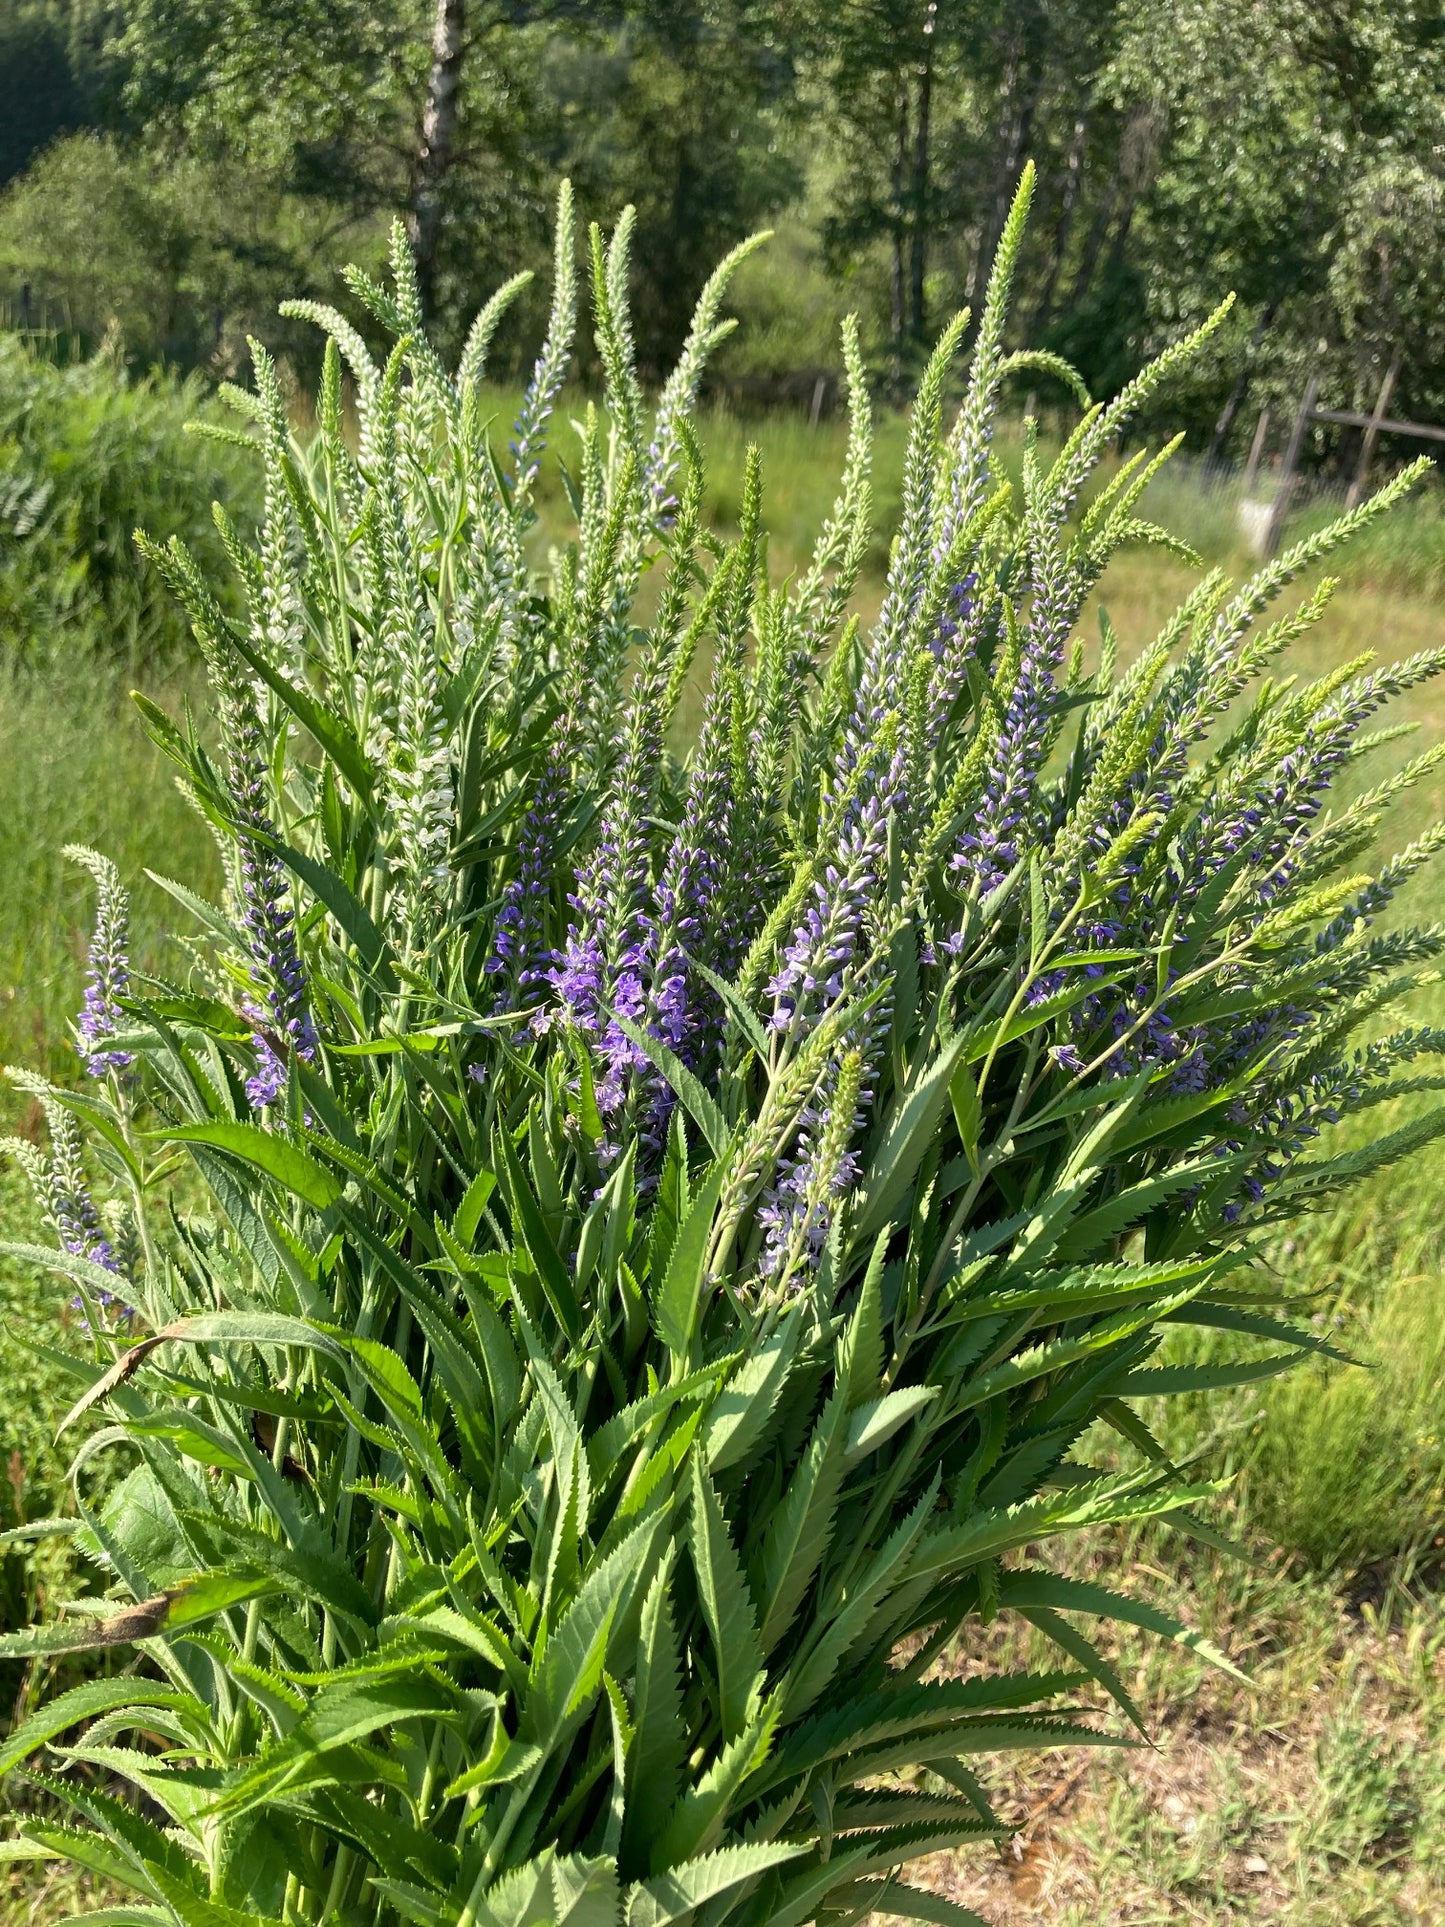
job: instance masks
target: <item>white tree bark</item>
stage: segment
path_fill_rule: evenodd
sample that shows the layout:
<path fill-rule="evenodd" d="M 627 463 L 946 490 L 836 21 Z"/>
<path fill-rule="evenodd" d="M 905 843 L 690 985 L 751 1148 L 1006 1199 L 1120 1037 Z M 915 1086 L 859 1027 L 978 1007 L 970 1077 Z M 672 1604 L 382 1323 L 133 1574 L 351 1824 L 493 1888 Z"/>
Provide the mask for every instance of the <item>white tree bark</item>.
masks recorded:
<path fill-rule="evenodd" d="M 442 208 L 442 189 L 455 154 L 460 90 L 465 48 L 466 0 L 437 0 L 432 40 L 432 60 L 413 175 L 408 228 L 423 290 L 429 289 L 435 269 Z"/>

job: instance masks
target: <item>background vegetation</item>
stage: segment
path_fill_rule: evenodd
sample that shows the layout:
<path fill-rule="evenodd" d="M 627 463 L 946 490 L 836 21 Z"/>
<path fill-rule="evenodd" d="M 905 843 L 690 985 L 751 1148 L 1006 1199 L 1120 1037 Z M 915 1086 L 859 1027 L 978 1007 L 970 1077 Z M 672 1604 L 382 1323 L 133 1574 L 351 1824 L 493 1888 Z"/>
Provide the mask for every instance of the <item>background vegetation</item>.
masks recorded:
<path fill-rule="evenodd" d="M 832 392 L 838 314 L 859 309 L 876 369 L 903 385 L 947 312 L 974 300 L 1024 159 L 1039 165 L 1034 246 L 1020 310 L 1033 343 L 1069 353 L 1096 392 L 1115 385 L 1234 288 L 1239 309 L 1174 409 L 1203 448 L 1247 448 L 1259 402 L 1274 401 L 1277 431 L 1314 366 L 1334 407 L 1368 405 L 1395 359 L 1394 414 L 1445 416 L 1442 88 L 1445 24 L 1432 0 L 735 0 L 302 0 L 0 0 L 0 286 L 13 317 L 94 344 L 114 319 L 131 357 L 234 373 L 249 329 L 299 356 L 315 351 L 274 319 L 279 297 L 335 291 L 340 263 L 380 255 L 390 214 L 408 214 L 435 320 L 458 331 L 480 287 L 545 261 L 547 211 L 560 174 L 573 176 L 585 214 L 639 206 L 634 299 L 642 364 L 662 364 L 713 261 L 747 231 L 775 224 L 778 243 L 747 266 L 738 298 L 745 319 L 722 378 L 751 394 Z M 521 365 L 539 316 L 523 304 L 506 346 Z M 1354 431 L 1334 432 L 1318 450 L 1352 462 Z"/>

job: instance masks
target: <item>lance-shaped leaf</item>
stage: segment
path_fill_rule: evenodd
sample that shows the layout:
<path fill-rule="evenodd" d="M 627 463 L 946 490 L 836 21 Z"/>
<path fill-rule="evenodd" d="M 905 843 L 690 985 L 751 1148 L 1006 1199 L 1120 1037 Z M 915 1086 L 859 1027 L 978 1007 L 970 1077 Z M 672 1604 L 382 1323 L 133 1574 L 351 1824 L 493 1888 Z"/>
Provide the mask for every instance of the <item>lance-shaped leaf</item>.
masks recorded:
<path fill-rule="evenodd" d="M 706 1263 L 716 1207 L 731 1161 L 720 1156 L 695 1194 L 672 1245 L 667 1270 L 653 1302 L 653 1321 L 659 1337 L 678 1361 L 690 1355 L 706 1282 Z"/>
<path fill-rule="evenodd" d="M 629 1758 L 620 1863 L 626 1868 L 644 1867 L 650 1863 L 651 1849 L 681 1791 L 688 1739 L 682 1713 L 679 1673 L 680 1661 L 670 1599 L 670 1570 L 660 1568 L 645 1600 L 640 1622 L 633 1705 L 634 1737 Z"/>
<path fill-rule="evenodd" d="M 149 1134 L 163 1141 L 201 1144 L 218 1149 L 265 1173 L 305 1203 L 321 1211 L 336 1203 L 343 1194 L 343 1186 L 336 1176 L 287 1139 L 250 1123 L 221 1121 L 165 1127 Z"/>
<path fill-rule="evenodd" d="M 795 1470 L 786 1493 L 768 1522 L 754 1581 L 760 1604 L 762 1650 L 771 1653 L 789 1628 L 819 1568 L 832 1536 L 843 1472 L 848 1418 L 844 1396 L 834 1393 L 814 1426 L 806 1451 Z"/>
<path fill-rule="evenodd" d="M 0 1745 L 0 1775 L 6 1774 L 41 1747 L 79 1723 L 122 1708 L 134 1708 L 139 1716 L 137 1724 L 143 1724 L 142 1708 L 175 1708 L 187 1704 L 187 1698 L 170 1686 L 136 1678 L 120 1677 L 86 1683 L 62 1694 L 32 1712 Z"/>
<path fill-rule="evenodd" d="M 870 1164 L 856 1224 L 858 1238 L 873 1238 L 894 1214 L 935 1136 L 938 1121 L 950 1099 L 950 1082 L 968 1047 L 968 1033 L 961 1033 L 939 1054 L 905 1096 Z"/>
<path fill-rule="evenodd" d="M 548 1301 L 564 1333 L 574 1345 L 582 1335 L 582 1317 L 571 1279 L 507 1133 L 503 1130 L 496 1135 L 506 1173 L 516 1230 L 535 1268 Z"/>
<path fill-rule="evenodd" d="M 742 1884 L 754 1880 L 772 1868 L 801 1857 L 811 1851 L 807 1845 L 776 1842 L 733 1845 L 702 1856 L 633 1887 L 626 1897 L 626 1927 L 667 1927 L 667 1923 L 690 1916 L 697 1908 Z"/>
<path fill-rule="evenodd" d="M 276 1798 L 293 1787 L 326 1782 L 329 1756 L 391 1726 L 424 1719 L 449 1723 L 463 1719 L 465 1703 L 455 1689 L 419 1667 L 413 1674 L 380 1679 L 339 1677 L 314 1696 L 307 1710 L 283 1739 L 268 1749 L 254 1766 L 243 1770 L 223 1792 L 215 1810 L 235 1815 Z"/>
<path fill-rule="evenodd" d="M 719 1709 L 724 1740 L 730 1740 L 744 1729 L 753 1695 L 761 1683 L 763 1657 L 753 1611 L 741 1567 L 718 1497 L 700 1452 L 695 1452 L 692 1460 L 690 1548 L 702 1612 L 711 1637 L 718 1681 Z"/>

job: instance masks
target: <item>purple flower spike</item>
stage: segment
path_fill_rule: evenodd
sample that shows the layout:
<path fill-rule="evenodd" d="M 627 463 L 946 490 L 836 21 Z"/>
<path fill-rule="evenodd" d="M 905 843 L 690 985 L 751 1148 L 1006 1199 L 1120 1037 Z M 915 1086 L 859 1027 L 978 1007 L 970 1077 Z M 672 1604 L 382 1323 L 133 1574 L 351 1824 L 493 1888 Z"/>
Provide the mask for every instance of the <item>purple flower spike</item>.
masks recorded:
<path fill-rule="evenodd" d="M 65 853 L 85 866 L 96 880 L 98 891 L 96 918 L 88 955 L 87 983 L 77 1026 L 89 1075 L 100 1077 L 110 1070 L 123 1071 L 134 1062 L 132 1053 L 105 1049 L 105 1042 L 123 1026 L 120 1002 L 129 989 L 129 899 L 114 865 L 98 853 L 80 846 L 69 846 Z"/>
<path fill-rule="evenodd" d="M 884 796 L 875 794 L 841 836 L 837 858 L 813 884 L 815 900 L 797 926 L 784 951 L 781 965 L 767 986 L 775 1004 L 768 1026 L 777 1034 L 792 1034 L 811 1016 L 827 1008 L 843 994 L 846 982 L 861 958 L 868 913 L 875 906 L 882 868 L 886 859 L 888 810 Z"/>
<path fill-rule="evenodd" d="M 63 1249 L 72 1255 L 84 1257 L 108 1271 L 121 1273 L 112 1242 L 105 1236 L 84 1167 L 80 1130 L 73 1115 L 52 1100 L 43 1100 L 52 1139 L 52 1156 L 47 1175 L 45 1208 Z"/>
<path fill-rule="evenodd" d="M 499 1000 L 503 1008 L 509 1007 L 516 992 L 547 980 L 546 965 L 554 959 L 541 948 L 547 900 L 552 881 L 557 835 L 569 782 L 572 734 L 569 719 L 564 717 L 555 734 L 532 802 L 519 832 L 517 870 L 505 887 L 489 954 L 483 968 L 485 975 L 500 979 Z"/>
<path fill-rule="evenodd" d="M 287 1067 L 260 1029 L 253 1034 L 252 1042 L 256 1055 L 256 1069 L 245 1085 L 248 1100 L 254 1109 L 263 1109 L 277 1101 L 285 1091 L 287 1083 Z M 255 1006 L 248 1006 L 246 1014 L 257 1024 L 265 1023 L 264 1014 Z"/>
<path fill-rule="evenodd" d="M 257 1070 L 245 1088 L 254 1108 L 261 1109 L 274 1102 L 285 1086 L 285 1067 L 272 1042 L 262 1034 L 262 1025 L 306 1062 L 314 1059 L 319 1041 L 309 1010 L 305 974 L 296 941 L 293 910 L 286 901 L 288 887 L 285 869 L 263 839 L 276 837 L 275 827 L 266 808 L 260 725 L 252 702 L 230 704 L 229 729 L 233 797 L 238 823 L 243 904 L 242 923 L 247 935 L 252 981 L 264 1003 L 248 1007 L 247 1014 L 258 1027 L 253 1042 L 257 1055 Z"/>
<path fill-rule="evenodd" d="M 974 656 L 977 638 L 975 624 L 979 606 L 972 593 L 978 583 L 976 574 L 971 573 L 950 590 L 934 636 L 930 639 L 929 648 L 935 660 L 928 696 L 927 745 L 932 752 L 942 738 L 947 720 L 964 686 L 970 661 Z"/>
<path fill-rule="evenodd" d="M 1058 649 L 1052 633 L 1032 633 L 1024 650 L 1014 688 L 990 755 L 985 791 L 973 828 L 963 835 L 951 864 L 956 886 L 965 894 L 976 881 L 983 896 L 1001 883 L 1019 859 L 1019 832 L 1032 805 L 1035 786 L 1047 753 L 1049 733 L 1058 698 L 1052 675 Z"/>
<path fill-rule="evenodd" d="M 856 1183 L 860 1173 L 859 1161 L 851 1146 L 864 1119 L 870 1094 L 865 1053 L 855 1046 L 830 1073 L 800 1120 L 794 1154 L 781 1162 L 778 1177 L 765 1194 L 757 1219 L 766 1232 L 759 1273 L 766 1287 L 788 1286 L 817 1270 L 839 1204 Z"/>

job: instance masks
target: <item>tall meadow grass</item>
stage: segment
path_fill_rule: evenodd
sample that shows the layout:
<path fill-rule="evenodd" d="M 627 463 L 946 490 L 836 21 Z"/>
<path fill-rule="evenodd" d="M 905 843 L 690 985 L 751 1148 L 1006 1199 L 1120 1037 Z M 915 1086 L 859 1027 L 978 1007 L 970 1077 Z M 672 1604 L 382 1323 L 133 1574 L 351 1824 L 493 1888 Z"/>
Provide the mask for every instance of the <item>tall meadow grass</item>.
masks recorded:
<path fill-rule="evenodd" d="M 127 670 L 92 646 L 34 668 L 0 666 L 0 1061 L 42 1063 L 54 1075 L 73 1078 L 77 1064 L 66 1030 L 80 1004 L 89 911 L 86 876 L 60 855 L 62 844 L 76 842 L 105 849 L 135 883 L 134 916 L 138 950 L 148 968 L 162 966 L 163 894 L 144 877 L 144 868 L 163 849 L 172 875 L 203 888 L 216 872 L 216 853 L 208 828 L 171 782 L 129 699 Z M 6 1107 L 17 1102 L 7 1086 Z"/>

